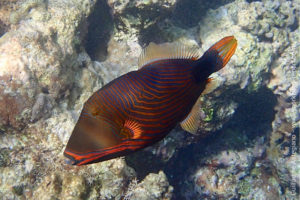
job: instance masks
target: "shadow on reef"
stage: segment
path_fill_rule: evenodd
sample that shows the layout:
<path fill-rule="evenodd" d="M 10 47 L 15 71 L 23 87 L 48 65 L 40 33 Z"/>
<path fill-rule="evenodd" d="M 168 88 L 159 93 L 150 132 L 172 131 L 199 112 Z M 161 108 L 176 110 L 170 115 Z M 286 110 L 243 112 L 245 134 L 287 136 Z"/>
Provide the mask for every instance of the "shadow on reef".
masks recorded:
<path fill-rule="evenodd" d="M 8 28 L 7 27 L 0 19 L 0 36 L 1 38 L 3 34 L 4 35 L 6 31 L 4 31 Z"/>
<path fill-rule="evenodd" d="M 171 17 L 171 9 L 161 7 L 158 3 L 154 3 L 150 6 L 139 7 L 133 6 L 129 6 L 124 9 L 122 15 L 115 14 L 115 26 L 117 30 L 119 29 L 123 31 L 127 34 L 131 31 L 126 23 L 129 23 L 121 16 L 123 15 L 130 19 L 136 19 L 136 21 L 130 21 L 130 28 L 138 30 L 138 38 L 140 45 L 144 47 L 145 45 L 151 42 L 160 43 L 165 42 L 165 38 L 161 36 L 161 31 L 159 27 L 159 23 L 161 23 L 167 18 Z"/>
<path fill-rule="evenodd" d="M 234 1 L 232 0 L 211 0 L 207 1 L 191 0 L 178 0 L 176 4 L 173 13 L 173 21 L 175 25 L 185 28 L 190 28 L 195 26 L 198 25 L 199 21 L 205 16 L 206 12 L 210 9 L 214 9 Z"/>
<path fill-rule="evenodd" d="M 261 0 L 245 0 L 249 3 L 256 2 L 261 2 Z"/>
<path fill-rule="evenodd" d="M 249 140 L 253 140 L 257 137 L 267 135 L 272 129 L 271 125 L 276 113 L 274 109 L 277 103 L 277 99 L 270 89 L 266 88 L 262 88 L 257 91 L 250 94 L 249 95 L 246 91 L 242 91 L 231 98 L 239 105 L 230 121 L 224 125 L 222 130 L 218 131 L 222 133 L 229 132 L 226 130 L 230 130 L 239 134 L 244 134 Z M 237 146 L 228 145 L 233 149 L 237 150 L 241 150 L 241 145 L 238 144 Z M 213 135 L 219 135 L 218 134 Z"/>
<path fill-rule="evenodd" d="M 108 43 L 113 31 L 113 17 L 111 13 L 111 9 L 107 3 L 107 0 L 104 1 L 100 0 L 102 1 L 97 1 L 93 11 L 90 15 L 87 20 L 88 26 L 88 32 L 84 41 L 84 45 L 87 52 L 92 59 L 93 60 L 98 60 L 102 61 L 106 59 L 107 53 L 107 49 Z"/>
<path fill-rule="evenodd" d="M 147 174 L 152 172 L 156 173 L 161 169 L 163 169 L 169 179 L 170 185 L 174 186 L 174 199 L 184 199 L 180 194 L 180 190 L 183 186 L 185 178 L 187 175 L 196 170 L 200 163 L 200 159 L 202 160 L 213 155 L 225 150 L 233 150 L 240 151 L 255 145 L 256 139 L 261 138 L 262 136 L 267 138 L 272 129 L 272 122 L 274 119 L 276 113 L 274 109 L 277 103 L 276 96 L 268 88 L 262 88 L 251 94 L 244 90 L 234 95 L 230 94 L 223 94 L 226 95 L 231 95 L 231 99 L 238 103 L 239 106 L 236 110 L 232 118 L 224 125 L 222 129 L 212 134 L 206 138 L 199 138 L 197 142 L 180 149 L 176 153 L 167 163 L 162 162 L 161 160 L 150 153 L 151 152 L 142 151 L 126 157 L 127 163 L 135 169 L 139 178 L 143 178 Z M 194 137 L 190 135 L 186 137 Z"/>

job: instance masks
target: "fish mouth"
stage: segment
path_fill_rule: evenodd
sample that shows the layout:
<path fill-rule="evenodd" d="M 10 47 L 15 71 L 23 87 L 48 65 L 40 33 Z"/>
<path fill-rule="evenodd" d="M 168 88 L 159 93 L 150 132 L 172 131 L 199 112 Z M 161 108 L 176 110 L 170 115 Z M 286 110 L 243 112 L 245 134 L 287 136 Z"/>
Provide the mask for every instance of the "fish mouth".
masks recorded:
<path fill-rule="evenodd" d="M 75 165 L 75 161 L 69 158 L 65 158 L 65 160 L 64 158 L 65 164 L 70 165 Z"/>
<path fill-rule="evenodd" d="M 76 153 L 74 153 L 70 151 L 65 150 L 64 153 L 65 158 L 66 156 L 65 162 L 66 164 L 71 165 L 75 165 L 79 166 L 93 163 L 98 162 L 97 159 L 93 159 L 81 157 L 83 156 Z"/>
<path fill-rule="evenodd" d="M 66 164 L 71 165 L 79 165 L 80 161 L 81 160 L 77 160 L 71 155 L 67 153 L 69 152 L 64 151 L 64 153 L 63 153 L 65 157 L 65 159 L 64 160 Z"/>

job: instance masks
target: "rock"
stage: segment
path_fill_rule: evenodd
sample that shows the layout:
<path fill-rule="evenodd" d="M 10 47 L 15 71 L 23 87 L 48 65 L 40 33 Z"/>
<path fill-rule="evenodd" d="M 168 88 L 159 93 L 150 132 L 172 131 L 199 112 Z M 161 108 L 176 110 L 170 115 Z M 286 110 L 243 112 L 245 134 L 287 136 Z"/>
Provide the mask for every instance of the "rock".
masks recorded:
<path fill-rule="evenodd" d="M 74 169 L 68 172 L 66 171 L 62 173 L 53 172 L 53 174 L 47 175 L 39 186 L 34 192 L 32 198 L 35 199 L 51 199 L 55 198 L 62 199 L 84 199 L 82 198 L 91 199 L 110 199 L 112 198 L 120 200 L 127 182 L 135 176 L 134 171 L 130 168 L 127 167 L 123 159 L 116 159 L 116 160 L 105 162 L 104 163 L 88 167 L 88 168 L 78 171 Z M 47 190 L 47 193 L 43 192 Z"/>
<path fill-rule="evenodd" d="M 126 41 L 118 42 L 114 39 L 111 39 L 108 44 L 108 56 L 106 61 L 99 63 L 100 62 L 95 62 L 94 64 L 96 72 L 100 75 L 102 79 L 105 84 L 122 75 L 130 71 L 137 70 L 137 62 L 141 49 L 140 45 L 137 43 L 137 39 L 135 42 Z M 118 70 L 121 68 L 123 70 Z"/>
<path fill-rule="evenodd" d="M 0 3 L 0 37 L 5 33 L 11 29 L 12 28 L 14 28 L 10 21 L 10 14 L 18 9 L 19 9 L 19 5 L 17 0 L 2 0 Z"/>
<path fill-rule="evenodd" d="M 46 6 L 44 1 L 32 1 L 28 0 L 23 3 L 20 9 L 11 14 L 17 23 L 22 18 L 22 22 L 16 30 L 6 33 L 0 40 L 0 73 L 1 81 L 0 92 L 1 96 L 0 103 L 0 124 L 1 130 L 12 128 L 19 130 L 23 128 L 32 120 L 37 120 L 42 114 L 37 115 L 37 102 L 41 101 L 39 94 L 43 93 L 51 99 L 55 101 L 62 97 L 67 97 L 74 82 L 75 71 L 78 71 L 79 64 L 76 60 L 77 54 L 75 49 L 80 37 L 78 34 L 84 14 L 89 14 L 92 4 L 84 4 L 88 7 L 81 7 L 82 1 L 69 8 L 67 4 L 50 1 Z M 36 106 L 33 113 L 31 112 L 35 104 Z M 26 20 L 30 18 L 34 20 Z"/>
<path fill-rule="evenodd" d="M 112 198 L 117 199 L 121 199 L 121 198 L 125 191 L 125 189 L 128 183 L 128 180 L 133 179 L 135 176 L 135 171 L 131 168 L 127 166 L 124 160 L 125 159 L 120 159 L 116 160 L 108 161 L 109 164 L 99 169 L 96 168 L 97 172 L 98 174 L 99 172 L 101 187 L 100 192 L 99 192 L 102 199 L 110 199 Z"/>
<path fill-rule="evenodd" d="M 146 200 L 165 199 L 163 200 L 171 199 L 172 195 L 173 187 L 169 185 L 166 175 L 161 171 L 157 174 L 155 174 L 151 173 L 145 177 L 145 179 L 141 182 L 139 184 L 135 178 L 130 184 L 125 195 L 124 199 L 137 200 Z"/>
<path fill-rule="evenodd" d="M 51 99 L 46 95 L 42 93 L 40 93 L 37 97 L 37 99 L 32 108 L 31 121 L 34 121 L 40 119 L 42 117 L 47 117 L 48 114 L 49 116 L 49 111 L 51 110 L 53 106 L 53 102 L 51 102 Z"/>
<path fill-rule="evenodd" d="M 5 126 L 10 126 L 16 128 L 21 128 L 25 125 L 21 122 L 24 118 L 29 117 L 30 111 L 30 107 L 33 103 L 33 98 L 35 94 L 35 86 L 34 82 L 30 81 L 30 74 L 27 72 L 25 64 L 22 61 L 22 54 L 21 46 L 15 39 L 11 38 L 6 38 L 10 36 L 6 36 L 1 37 L 1 41 L 7 40 L 0 46 L 1 57 L 0 55 L 0 75 L 1 79 L 0 94 L 1 94 L 0 107 L 1 112 L 0 119 L 0 126 L 2 131 Z"/>
<path fill-rule="evenodd" d="M 130 1 L 121 1 L 109 0 L 108 3 L 111 7 L 114 14 L 116 26 L 117 31 L 114 37 L 118 40 L 130 41 L 137 37 L 144 43 L 149 43 L 150 41 L 149 39 L 158 25 L 158 22 L 167 17 L 171 12 L 173 7 L 175 6 L 176 0 L 167 0 L 159 1 L 155 0 L 145 1 L 138 0 Z"/>
<path fill-rule="evenodd" d="M 187 183 L 192 184 L 182 188 L 182 194 L 187 199 L 194 198 L 199 199 L 209 197 L 225 199 L 232 198 L 236 198 L 240 195 L 239 186 L 244 183 L 245 179 L 253 174 L 253 165 L 258 167 L 262 165 L 260 160 L 265 158 L 266 152 L 266 148 L 263 144 L 262 140 L 253 148 L 249 148 L 243 151 L 231 150 L 216 150 L 222 146 L 208 146 L 202 152 L 203 157 L 197 162 L 199 165 L 192 174 L 189 175 Z M 207 156 L 203 155 L 203 152 L 207 152 Z M 251 180 L 257 181 L 256 180 L 252 176 Z M 220 141 L 220 144 L 227 145 Z"/>

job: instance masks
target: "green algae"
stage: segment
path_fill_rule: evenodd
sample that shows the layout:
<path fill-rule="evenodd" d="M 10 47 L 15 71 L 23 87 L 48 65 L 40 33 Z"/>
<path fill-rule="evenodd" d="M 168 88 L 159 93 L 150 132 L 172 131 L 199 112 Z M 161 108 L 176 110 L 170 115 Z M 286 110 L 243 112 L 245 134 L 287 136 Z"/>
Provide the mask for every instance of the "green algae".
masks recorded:
<path fill-rule="evenodd" d="M 261 170 L 257 167 L 256 167 L 252 169 L 251 172 L 251 176 L 254 178 L 259 178 L 261 175 Z"/>
<path fill-rule="evenodd" d="M 5 167 L 9 165 L 10 161 L 10 157 L 9 150 L 7 149 L 1 149 L 0 154 L 0 167 Z"/>
<path fill-rule="evenodd" d="M 256 92 L 261 88 L 262 82 L 261 80 L 257 80 L 252 82 L 248 85 L 247 89 L 248 93 L 252 93 Z"/>
<path fill-rule="evenodd" d="M 238 193 L 245 197 L 249 195 L 251 191 L 252 186 L 253 186 L 249 180 L 245 179 L 239 183 L 238 188 Z"/>
<path fill-rule="evenodd" d="M 18 196 L 21 196 L 23 194 L 24 186 L 22 185 L 17 185 L 12 187 L 12 192 Z"/>
<path fill-rule="evenodd" d="M 20 22 L 19 21 L 25 18 L 28 13 L 29 13 L 31 9 L 39 7 L 46 7 L 45 2 L 44 0 L 29 0 L 22 4 L 21 8 L 17 11 L 11 14 L 10 17 L 10 21 L 12 24 L 16 24 Z"/>
<path fill-rule="evenodd" d="M 270 184 L 274 186 L 278 186 L 278 181 L 274 178 L 276 177 L 270 177 L 268 180 L 269 184 Z"/>
<path fill-rule="evenodd" d="M 204 110 L 205 116 L 204 121 L 207 122 L 208 122 L 212 121 L 214 113 L 214 109 L 212 108 L 202 108 L 203 112 Z"/>

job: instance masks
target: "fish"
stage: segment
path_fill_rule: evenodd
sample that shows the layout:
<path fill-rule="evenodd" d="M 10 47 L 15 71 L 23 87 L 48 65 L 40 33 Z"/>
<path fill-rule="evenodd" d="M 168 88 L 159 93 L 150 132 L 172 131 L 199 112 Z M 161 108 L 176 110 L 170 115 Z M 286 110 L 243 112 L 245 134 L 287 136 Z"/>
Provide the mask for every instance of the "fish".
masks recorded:
<path fill-rule="evenodd" d="M 140 67 L 138 70 L 132 71 L 113 80 L 97 91 L 85 102 L 78 120 L 75 126 L 64 151 L 64 156 L 68 158 L 70 164 L 79 166 L 103 161 L 127 155 L 151 145 L 161 140 L 176 126 L 180 123 L 181 127 L 185 130 L 193 134 L 197 133 L 198 122 L 201 118 L 199 110 L 201 106 L 199 99 L 200 95 L 206 91 L 212 83 L 211 74 L 220 70 L 227 64 L 237 48 L 237 41 L 234 36 L 227 36 L 217 42 L 212 46 L 200 57 L 197 49 L 190 50 L 184 46 L 176 44 L 157 44 L 151 43 L 143 51 L 138 61 Z"/>

